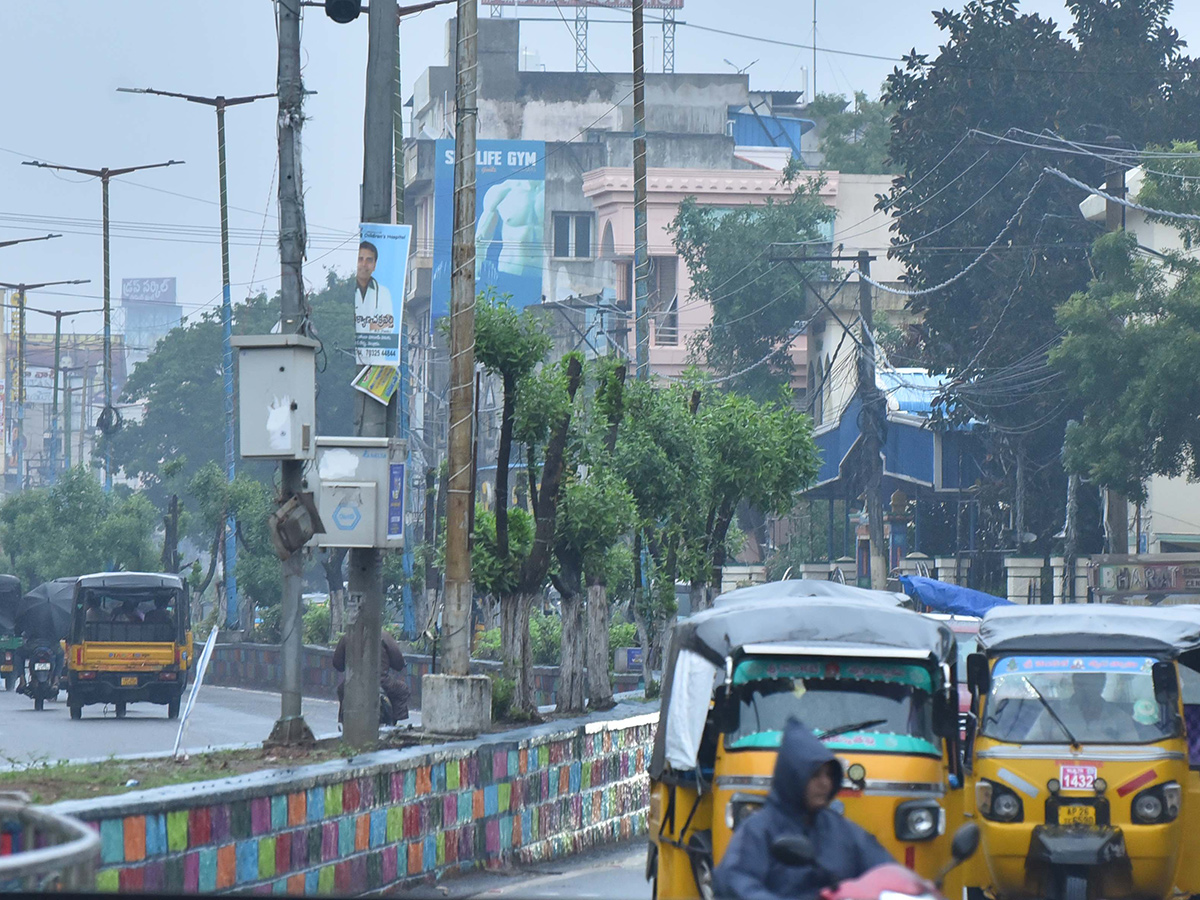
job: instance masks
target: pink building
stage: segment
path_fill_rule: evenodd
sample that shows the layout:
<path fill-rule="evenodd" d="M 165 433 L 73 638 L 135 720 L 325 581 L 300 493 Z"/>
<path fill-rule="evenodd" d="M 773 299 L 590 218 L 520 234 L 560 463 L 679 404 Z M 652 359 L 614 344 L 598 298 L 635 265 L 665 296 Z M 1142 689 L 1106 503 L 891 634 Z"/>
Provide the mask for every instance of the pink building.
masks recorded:
<path fill-rule="evenodd" d="M 689 340 L 712 322 L 712 309 L 706 302 L 689 298 L 691 285 L 688 270 L 679 258 L 668 228 L 684 198 L 693 197 L 703 206 L 732 207 L 764 204 L 769 197 L 785 198 L 792 190 L 783 184 L 778 169 L 715 170 L 652 168 L 647 173 L 649 254 L 651 258 L 650 321 L 650 363 L 653 373 L 668 378 L 679 376 L 688 364 Z M 608 282 L 616 285 L 617 304 L 632 310 L 633 206 L 634 202 L 633 169 L 608 166 L 585 173 L 582 190 L 595 206 L 597 216 L 598 256 L 613 268 L 605 275 Z M 792 388 L 800 392 L 806 389 L 807 349 L 804 338 L 793 344 L 794 374 Z M 838 206 L 839 173 L 812 173 L 806 177 L 826 179 L 819 192 L 829 206 Z M 631 327 L 629 338 L 630 355 L 636 350 Z"/>

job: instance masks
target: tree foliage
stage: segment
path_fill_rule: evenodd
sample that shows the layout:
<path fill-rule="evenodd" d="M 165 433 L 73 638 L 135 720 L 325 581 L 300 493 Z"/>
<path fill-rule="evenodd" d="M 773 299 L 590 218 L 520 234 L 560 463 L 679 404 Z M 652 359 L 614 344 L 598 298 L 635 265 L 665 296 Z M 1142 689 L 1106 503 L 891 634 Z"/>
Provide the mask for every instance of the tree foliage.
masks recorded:
<path fill-rule="evenodd" d="M 692 281 L 689 303 L 707 302 L 714 312 L 711 325 L 690 338 L 692 352 L 720 376 L 736 375 L 729 385 L 760 399 L 774 397 L 778 387 L 789 384 L 794 364 L 790 353 L 808 309 L 803 282 L 790 265 L 771 258 L 768 247 L 775 243 L 820 242 L 834 213 L 819 197 L 820 182 L 797 178 L 794 168 L 786 174 L 793 192 L 784 199 L 769 198 L 763 206 L 744 206 L 731 209 L 701 205 L 693 198 L 685 199 L 669 228 Z"/>
<path fill-rule="evenodd" d="M 51 579 L 113 569 L 157 571 L 159 552 L 152 539 L 158 519 L 154 508 L 144 496 L 117 490 L 107 495 L 92 473 L 80 466 L 63 472 L 53 486 L 38 488 L 10 495 L 0 507 L 0 545 L 8 558 L 11 572 L 19 577 L 29 587 Z"/>
<path fill-rule="evenodd" d="M 1019 12 L 1016 0 L 971 0 L 960 10 L 941 9 L 933 18 L 946 37 L 934 58 L 914 52 L 888 77 L 884 99 L 895 111 L 889 155 L 900 169 L 890 193 L 878 206 L 894 216 L 895 245 L 890 253 L 905 263 L 911 288 L 946 287 L 910 299 L 909 307 L 922 313 L 921 352 L 926 366 L 955 376 L 943 410 L 952 418 L 985 421 L 989 428 L 977 430 L 989 456 L 979 490 L 998 501 L 985 507 L 1004 516 L 1013 499 L 1018 461 L 1024 463 L 1028 496 L 1061 497 L 1065 484 L 1058 458 L 1066 422 L 1075 413 L 1045 356 L 1059 337 L 1056 307 L 1087 286 L 1091 275 L 1088 254 L 1100 228 L 1079 216 L 1080 191 L 1043 172 L 1050 165 L 1092 185 L 1104 181 L 1104 160 L 1086 153 L 1064 153 L 987 138 L 979 131 L 1034 145 L 1054 143 L 1047 135 L 1100 145 L 1112 134 L 1137 147 L 1197 133 L 1200 127 L 1194 66 L 1167 20 L 1171 0 L 1072 0 L 1066 4 L 1075 21 L 1066 33 L 1050 19 Z M 1043 552 L 1061 526 L 1061 503 L 1026 504 L 1030 518 L 1024 527 L 1040 535 Z M 1003 232 L 1003 240 L 964 275 L 960 273 Z"/>
<path fill-rule="evenodd" d="M 842 95 L 818 94 L 805 111 L 813 118 L 824 122 L 819 147 L 824 158 L 821 168 L 846 174 L 895 174 L 897 170 L 888 157 L 889 144 L 891 135 L 890 122 L 891 110 L 885 101 L 871 101 L 865 92 L 856 91 L 852 103 Z"/>
<path fill-rule="evenodd" d="M 1099 238 L 1094 255 L 1097 276 L 1086 291 L 1078 293 L 1059 309 L 1059 321 L 1067 332 L 1053 356 L 1082 405 L 1082 419 L 1067 431 L 1067 467 L 1136 499 L 1146 499 L 1144 481 L 1152 475 L 1200 477 L 1200 372 L 1194 363 L 1200 356 L 1200 266 L 1180 257 L 1165 267 L 1138 257 L 1136 237 L 1123 231 Z"/>

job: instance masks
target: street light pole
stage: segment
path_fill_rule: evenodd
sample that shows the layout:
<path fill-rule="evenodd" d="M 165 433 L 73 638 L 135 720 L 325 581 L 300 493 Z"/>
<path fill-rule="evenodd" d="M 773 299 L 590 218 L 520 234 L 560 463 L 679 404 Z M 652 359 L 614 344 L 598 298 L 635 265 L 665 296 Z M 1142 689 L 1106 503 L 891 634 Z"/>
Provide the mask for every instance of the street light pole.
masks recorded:
<path fill-rule="evenodd" d="M 167 162 L 113 169 L 108 168 L 92 169 L 45 163 L 38 161 L 26 161 L 21 164 L 43 168 L 72 172 L 100 178 L 102 185 L 103 274 L 103 306 L 105 406 L 98 426 L 105 437 L 105 493 L 110 492 L 112 487 L 111 445 L 110 435 L 115 429 L 115 411 L 112 405 L 111 315 L 110 290 L 109 237 L 109 183 L 111 178 L 146 169 L 165 167 L 183 163 L 182 161 L 171 160 Z"/>
<path fill-rule="evenodd" d="M 228 98 L 221 95 L 210 97 L 150 89 L 117 88 L 119 92 L 148 94 L 182 99 L 189 102 L 213 107 L 216 111 L 217 131 L 222 281 L 222 333 L 225 431 L 224 438 L 226 482 L 233 483 L 236 474 L 232 334 L 231 278 L 230 269 L 225 132 L 225 111 L 227 107 L 248 104 L 257 100 L 275 97 L 276 93 L 268 93 Z M 237 623 L 239 616 L 236 576 L 236 522 L 233 513 L 226 514 L 224 541 L 226 606 L 230 621 Z"/>
<path fill-rule="evenodd" d="M 52 286 L 87 284 L 90 280 L 67 280 L 32 284 L 28 283 L 10 283 L 0 282 L 0 288 L 17 291 L 18 333 L 17 400 L 17 471 L 19 484 L 24 488 L 24 446 L 25 376 L 26 334 L 25 322 L 26 308 L 26 292 Z"/>

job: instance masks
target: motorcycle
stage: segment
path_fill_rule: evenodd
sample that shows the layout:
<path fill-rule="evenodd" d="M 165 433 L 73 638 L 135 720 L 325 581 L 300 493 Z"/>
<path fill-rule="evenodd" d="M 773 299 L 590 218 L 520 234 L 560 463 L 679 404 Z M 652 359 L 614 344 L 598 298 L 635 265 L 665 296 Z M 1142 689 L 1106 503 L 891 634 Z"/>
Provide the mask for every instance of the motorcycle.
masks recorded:
<path fill-rule="evenodd" d="M 389 696 L 381 685 L 379 692 L 379 723 L 381 727 L 389 727 L 397 724 L 397 719 Z M 343 724 L 343 700 L 339 700 L 338 723 L 340 729 Z"/>
<path fill-rule="evenodd" d="M 38 644 L 31 652 L 28 659 L 29 675 L 24 693 L 33 699 L 36 711 L 43 711 L 45 699 L 56 700 L 59 693 L 58 675 L 56 671 L 55 651 L 50 645 Z"/>
<path fill-rule="evenodd" d="M 971 857 L 977 850 L 980 839 L 979 827 L 972 822 L 959 827 L 952 841 L 950 862 L 940 871 L 934 881 L 926 880 L 903 866 L 890 864 L 875 867 L 859 877 L 838 883 L 834 877 L 825 872 L 827 884 L 820 892 L 821 900 L 947 900 L 941 891 L 942 880 L 954 868 Z M 804 835 L 786 835 L 774 840 L 770 849 L 771 855 L 777 860 L 787 865 L 815 866 L 822 873 L 812 842 Z"/>

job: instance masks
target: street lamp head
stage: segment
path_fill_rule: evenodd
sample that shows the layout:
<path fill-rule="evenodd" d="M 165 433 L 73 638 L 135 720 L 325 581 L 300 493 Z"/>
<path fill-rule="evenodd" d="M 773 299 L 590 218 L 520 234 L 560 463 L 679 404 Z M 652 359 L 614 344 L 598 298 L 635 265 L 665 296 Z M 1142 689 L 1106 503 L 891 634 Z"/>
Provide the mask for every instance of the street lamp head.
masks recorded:
<path fill-rule="evenodd" d="M 325 0 L 324 6 L 327 16 L 339 24 L 346 24 L 355 20 L 361 14 L 361 5 L 360 0 Z"/>

